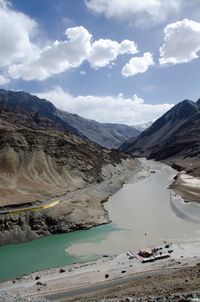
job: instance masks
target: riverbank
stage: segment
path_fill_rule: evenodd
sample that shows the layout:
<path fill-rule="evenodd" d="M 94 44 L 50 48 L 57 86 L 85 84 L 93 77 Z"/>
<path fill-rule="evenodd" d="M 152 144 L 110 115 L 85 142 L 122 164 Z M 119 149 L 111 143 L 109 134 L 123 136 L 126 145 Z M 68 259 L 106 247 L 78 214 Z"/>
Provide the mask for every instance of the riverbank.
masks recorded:
<path fill-rule="evenodd" d="M 91 183 L 83 188 L 76 189 L 76 190 L 58 198 L 59 202 L 54 207 L 41 209 L 34 211 L 23 211 L 7 214 L 0 214 L 0 245 L 26 241 L 35 239 L 43 236 L 47 236 L 52 234 L 65 233 L 76 230 L 86 229 L 108 223 L 109 219 L 108 214 L 103 205 L 108 199 L 112 195 L 122 187 L 124 183 L 127 183 L 140 168 L 140 165 L 138 161 L 134 159 L 122 159 L 121 163 L 113 165 L 105 165 L 102 169 L 102 176 L 103 180 L 99 183 Z"/>
<path fill-rule="evenodd" d="M 123 285 L 117 286 L 113 288 L 100 291 L 101 292 L 92 293 L 85 295 L 81 295 L 77 297 L 70 299 L 62 300 L 65 301 L 94 302 L 94 301 L 125 302 L 192 302 L 200 300 L 199 268 L 199 264 L 195 266 L 181 268 L 174 270 L 165 270 L 157 274 L 143 275 L 138 276 L 138 278 Z"/>
<path fill-rule="evenodd" d="M 17 279 L 1 283 L 1 292 L 5 291 L 12 295 L 16 296 L 17 294 L 32 299 L 35 297 L 46 297 L 47 299 L 61 301 L 61 296 L 65 292 L 70 292 L 80 288 L 87 287 L 107 281 L 116 280 L 120 280 L 119 278 L 132 276 L 156 271 L 162 273 L 163 270 L 167 271 L 173 269 L 178 269 L 197 265 L 200 260 L 200 246 L 197 245 L 195 250 L 193 245 L 189 244 L 185 245 L 179 244 L 171 244 L 170 249 L 174 251 L 171 254 L 170 258 L 161 260 L 151 263 L 147 263 L 143 264 L 136 259 L 130 259 L 125 252 L 117 256 L 107 257 L 103 257 L 96 261 L 83 264 L 76 264 L 60 268 L 50 269 L 44 271 L 31 274 L 20 279 Z M 172 272 L 171 278 L 174 273 Z M 69 293 L 68 296 L 70 298 Z"/>
<path fill-rule="evenodd" d="M 171 201 L 168 187 L 177 173 L 167 165 L 152 161 L 140 160 L 142 169 L 136 173 L 129 184 L 124 185 L 122 189 L 115 194 L 110 198 L 109 202 L 104 205 L 117 230 L 112 230 L 102 237 L 98 236 L 94 228 L 93 239 L 86 237 L 87 232 L 81 235 L 81 240 L 73 241 L 66 240 L 65 256 L 71 255 L 77 257 L 74 262 L 77 262 L 78 257 L 87 256 L 89 261 L 91 253 L 98 254 L 99 260 L 83 264 L 77 264 L 50 269 L 38 272 L 25 276 L 21 279 L 1 283 L 1 289 L 15 295 L 18 293 L 28 297 L 40 296 L 44 295 L 53 297 L 65 294 L 75 290 L 76 292 L 88 286 L 97 286 L 106 280 L 112 280 L 112 282 L 121 282 L 124 277 L 130 277 L 149 273 L 153 270 L 160 271 L 196 265 L 200 260 L 199 229 L 199 225 L 193 223 L 192 216 L 184 218 L 174 212 Z M 162 245 L 164 241 L 173 242 L 172 248 L 173 252 L 170 258 L 156 262 L 143 264 L 136 259 L 129 259 L 126 253 L 130 250 L 137 249 L 147 246 L 153 246 Z M 191 206 L 183 203 L 184 207 L 177 211 L 187 214 Z M 44 254 L 40 255 L 46 258 L 55 251 L 51 248 Z M 182 199 L 176 196 L 174 202 L 182 207 Z M 37 254 L 39 249 L 34 245 L 32 249 Z M 9 264 L 9 257 L 4 261 Z M 55 245 L 60 249 L 59 242 Z M 198 213 L 199 208 L 193 210 Z M 102 257 L 105 252 L 107 257 Z M 101 226 L 98 230 L 105 227 Z"/>
<path fill-rule="evenodd" d="M 177 174 L 174 181 L 171 185 L 170 188 L 172 189 L 186 201 L 184 202 L 196 202 L 200 203 L 200 178 L 194 177 L 191 175 L 187 174 L 183 172 L 181 172 Z"/>
<path fill-rule="evenodd" d="M 163 162 L 167 164 L 178 171 L 177 175 L 175 176 L 174 180 L 170 186 L 171 190 L 172 189 L 186 201 L 184 202 L 195 202 L 200 203 L 200 159 L 186 158 L 185 159 L 179 158 L 171 158 L 173 159 L 168 159 Z"/>

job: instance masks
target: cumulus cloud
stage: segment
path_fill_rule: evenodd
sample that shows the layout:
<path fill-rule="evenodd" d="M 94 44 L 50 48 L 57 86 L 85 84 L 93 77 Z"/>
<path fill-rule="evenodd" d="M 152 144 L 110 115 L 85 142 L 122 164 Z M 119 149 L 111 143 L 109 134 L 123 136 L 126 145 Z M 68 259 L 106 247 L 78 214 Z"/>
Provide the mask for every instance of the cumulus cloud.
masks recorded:
<path fill-rule="evenodd" d="M 24 63 L 14 64 L 9 67 L 8 72 L 10 76 L 15 79 L 22 78 L 25 80 L 44 80 L 51 76 L 73 68 L 78 68 L 86 60 L 88 61 L 91 67 L 97 69 L 101 67 L 104 67 L 115 61 L 119 55 L 128 54 L 135 54 L 137 51 L 137 47 L 134 41 L 124 40 L 120 43 L 119 42 L 107 39 L 102 39 L 94 41 L 92 39 L 92 35 L 83 26 L 68 28 L 65 33 L 67 38 L 63 41 L 55 41 L 50 45 L 48 45 L 45 49 L 38 51 L 38 56 L 32 60 L 26 61 Z"/>
<path fill-rule="evenodd" d="M 155 120 L 163 114 L 173 106 L 172 104 L 146 104 L 143 99 L 135 95 L 131 98 L 127 98 L 120 94 L 116 97 L 112 96 L 95 96 L 91 95 L 83 96 L 73 96 L 59 87 L 58 87 L 53 90 L 43 93 L 34 93 L 42 98 L 49 100 L 54 103 L 57 107 L 61 109 L 69 112 L 78 114 L 86 118 L 96 120 L 100 122 L 107 122 L 120 123 L 130 125 L 144 123 Z"/>
<path fill-rule="evenodd" d="M 95 13 L 104 15 L 108 18 L 114 18 L 120 20 L 132 22 L 136 23 L 136 25 L 146 24 L 151 25 L 159 23 L 164 21 L 171 15 L 179 11 L 181 4 L 182 0 L 147 0 L 143 1 L 139 0 L 107 0 L 85 0 L 85 4 L 89 10 Z"/>
<path fill-rule="evenodd" d="M 38 50 L 37 46 L 33 43 L 31 41 L 37 31 L 37 23 L 27 16 L 22 13 L 16 12 L 12 9 L 8 1 L 0 0 L 0 42 L 1 40 L 0 47 L 0 67 L 4 67 L 24 59 L 36 57 Z"/>
<path fill-rule="evenodd" d="M 135 54 L 137 51 L 137 46 L 134 41 L 125 40 L 119 42 L 108 39 L 101 39 L 94 41 L 92 35 L 87 29 L 82 26 L 68 28 L 65 32 L 66 38 L 59 41 L 43 41 L 43 45 L 39 45 L 39 27 L 35 21 L 21 12 L 14 11 L 9 1 L 4 0 L 0 0 L 0 37 L 1 41 L 0 48 L 0 67 L 4 68 L 10 78 L 14 79 L 35 80 L 42 81 L 52 76 L 73 68 L 79 68 L 84 61 L 88 61 L 91 67 L 96 69 L 112 65 L 119 55 L 130 54 Z"/>
<path fill-rule="evenodd" d="M 116 60 L 119 55 L 126 54 L 134 54 L 138 52 L 137 47 L 134 41 L 125 40 L 120 43 L 113 41 L 109 39 L 102 39 L 95 41 L 92 43 L 91 50 L 87 59 L 91 66 L 91 67 L 96 68 L 104 67 L 108 65 L 112 62 Z"/>
<path fill-rule="evenodd" d="M 154 65 L 153 56 L 151 53 L 147 52 L 141 57 L 135 57 L 131 58 L 127 64 L 123 67 L 122 71 L 122 75 L 125 77 L 133 76 L 139 73 L 143 73 L 147 71 L 148 68 L 152 65 Z"/>
<path fill-rule="evenodd" d="M 49 77 L 54 74 L 58 74 L 71 68 L 76 68 L 80 66 L 89 54 L 91 47 L 91 34 L 84 27 L 80 26 L 78 27 L 68 28 L 65 33 L 68 38 L 64 41 L 55 41 L 44 49 L 40 51 L 38 58 L 27 63 L 17 64 L 10 66 L 8 73 L 11 77 L 16 79 L 21 77 L 26 80 L 31 80 L 35 79 L 39 80 L 43 80 Z"/>
<path fill-rule="evenodd" d="M 10 83 L 10 79 L 9 79 L 6 77 L 2 75 L 0 75 L 0 85 L 5 85 L 9 83 Z"/>
<path fill-rule="evenodd" d="M 185 20 L 175 22 L 170 24 L 165 27 L 164 32 L 165 36 L 163 45 L 160 49 L 160 64 L 169 64 L 186 63 L 191 61 L 199 57 L 198 53 L 200 50 L 200 23 L 187 19 L 183 19 Z"/>

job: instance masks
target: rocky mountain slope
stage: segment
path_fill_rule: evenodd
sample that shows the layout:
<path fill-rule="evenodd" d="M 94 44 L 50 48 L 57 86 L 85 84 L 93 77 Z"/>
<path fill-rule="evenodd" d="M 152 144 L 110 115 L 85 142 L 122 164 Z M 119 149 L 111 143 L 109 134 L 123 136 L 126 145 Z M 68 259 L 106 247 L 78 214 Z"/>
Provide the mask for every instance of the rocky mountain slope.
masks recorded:
<path fill-rule="evenodd" d="M 104 147 L 117 149 L 121 144 L 130 138 L 138 136 L 142 132 L 135 127 L 130 126 L 121 124 L 109 123 L 100 123 L 93 120 L 88 120 L 82 117 L 75 114 L 71 114 L 64 111 L 58 109 L 51 103 L 45 100 L 42 100 L 37 97 L 21 91 L 17 92 L 11 91 L 8 92 L 0 88 L 0 93 L 1 101 L 4 97 L 4 102 L 6 102 L 6 99 L 9 100 L 9 106 L 16 110 L 17 108 L 22 110 L 30 110 L 35 113 L 34 119 L 32 123 L 36 122 L 38 118 L 42 116 L 53 121 L 59 129 L 64 129 L 68 130 L 76 135 L 87 138 L 92 141 Z"/>
<path fill-rule="evenodd" d="M 142 133 L 135 139 L 131 139 L 120 146 L 120 150 L 132 153 L 136 155 L 143 156 L 150 158 L 154 158 L 158 160 L 162 160 L 173 156 L 184 158 L 200 158 L 200 99 L 196 103 L 189 100 L 185 100 L 175 106 L 152 124 L 152 126 Z"/>
<path fill-rule="evenodd" d="M 141 134 L 138 138 L 129 140 L 120 146 L 120 150 L 139 156 L 145 156 L 145 157 L 163 161 L 179 171 L 170 187 L 178 194 L 182 196 L 185 201 L 191 201 L 200 202 L 200 189 L 198 184 L 200 175 L 200 99 L 196 103 L 189 100 L 185 100 L 175 106 L 160 118 L 149 128 Z M 181 173 L 182 170 L 188 174 L 184 179 Z"/>
<path fill-rule="evenodd" d="M 63 120 L 75 128 L 81 133 L 89 139 L 104 147 L 117 149 L 123 142 L 132 137 L 137 137 L 141 131 L 133 127 L 127 125 L 111 123 L 100 123 L 93 120 L 88 120 L 75 114 L 71 114 L 63 111 L 59 111 L 60 116 L 62 116 Z"/>
<path fill-rule="evenodd" d="M 110 194 L 120 188 L 125 178 L 132 173 L 132 168 L 128 166 L 126 158 L 121 156 L 118 151 L 107 150 L 89 141 L 77 130 L 61 118 L 56 108 L 49 102 L 33 97 L 26 93 L 0 90 L 0 97 L 0 244 L 27 240 L 43 235 L 67 231 L 79 228 L 91 227 L 108 221 L 107 215 L 100 203 L 107 199 Z M 94 189 L 99 187 L 99 191 Z"/>

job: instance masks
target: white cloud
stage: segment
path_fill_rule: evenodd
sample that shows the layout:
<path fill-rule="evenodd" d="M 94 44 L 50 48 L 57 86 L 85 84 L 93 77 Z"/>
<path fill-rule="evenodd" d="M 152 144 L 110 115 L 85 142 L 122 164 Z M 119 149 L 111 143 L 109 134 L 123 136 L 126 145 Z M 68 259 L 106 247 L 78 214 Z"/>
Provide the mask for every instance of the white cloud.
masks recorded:
<path fill-rule="evenodd" d="M 131 23 L 136 23 L 136 25 L 146 24 L 151 25 L 159 23 L 164 21 L 171 15 L 179 11 L 182 0 L 144 0 L 146 1 L 138 0 L 94 0 L 85 0 L 85 3 L 88 9 L 95 13 L 104 15 L 108 18 L 114 18 L 120 20 L 127 21 Z"/>
<path fill-rule="evenodd" d="M 22 60 L 34 57 L 37 54 L 38 50 L 37 46 L 31 42 L 31 38 L 33 38 L 37 30 L 37 23 L 27 16 L 22 13 L 16 12 L 12 9 L 8 1 L 0 0 L 0 42 L 1 40 L 0 47 L 0 67 L 4 67 L 19 61 Z"/>
<path fill-rule="evenodd" d="M 0 75 L 0 85 L 5 85 L 9 83 L 10 83 L 10 79 L 7 78 L 2 75 Z"/>
<path fill-rule="evenodd" d="M 7 74 L 12 79 L 36 80 L 41 81 L 46 79 L 52 76 L 73 68 L 79 68 L 84 61 L 88 61 L 91 67 L 96 69 L 101 67 L 110 66 L 116 60 L 119 55 L 128 54 L 135 54 L 137 51 L 137 47 L 134 41 L 125 40 L 120 43 L 109 39 L 101 39 L 93 42 L 92 35 L 87 29 L 82 26 L 68 28 L 65 33 L 67 39 L 52 41 L 42 41 L 42 47 L 37 41 L 41 40 L 39 37 L 39 27 L 35 21 L 21 12 L 14 11 L 9 1 L 4 0 L 0 0 L 0 65 Z"/>
<path fill-rule="evenodd" d="M 123 67 L 122 71 L 122 75 L 125 77 L 133 76 L 139 73 L 143 73 L 147 71 L 147 70 L 150 66 L 154 65 L 153 57 L 151 53 L 147 52 L 141 57 L 135 57 L 131 58 L 127 64 Z"/>
<path fill-rule="evenodd" d="M 100 122 L 109 122 L 126 124 L 131 125 L 136 124 L 145 123 L 149 121 L 154 121 L 172 107 L 174 105 L 168 104 L 146 104 L 144 100 L 135 95 L 131 98 L 125 98 L 122 93 L 115 97 L 113 96 L 94 96 L 90 95 L 86 96 L 73 96 L 66 92 L 62 88 L 58 87 L 53 90 L 48 92 L 42 93 L 34 93 L 42 98 L 49 100 L 54 103 L 57 107 L 61 109 L 69 112 L 78 114 L 86 118 L 96 120 Z"/>
<path fill-rule="evenodd" d="M 169 64 L 186 63 L 191 61 L 199 57 L 198 53 L 200 50 L 200 23 L 191 20 L 185 19 L 183 20 L 172 23 L 165 27 L 164 32 L 165 36 L 164 39 L 164 43 L 160 49 L 160 64 Z"/>
<path fill-rule="evenodd" d="M 101 40 L 94 41 L 92 45 L 91 50 L 87 59 L 91 66 L 91 67 L 96 68 L 104 67 L 108 65 L 112 62 L 116 60 L 118 56 L 119 55 L 128 53 L 129 54 L 133 54 L 137 53 L 137 47 L 134 41 L 125 40 L 120 43 L 113 41 L 109 39 L 99 39 Z"/>
<path fill-rule="evenodd" d="M 16 79 L 21 77 L 26 80 L 31 80 L 35 79 L 39 80 L 43 80 L 51 76 L 65 71 L 71 68 L 75 68 L 79 67 L 88 56 L 90 52 L 91 48 L 91 35 L 83 26 L 78 27 L 68 28 L 65 33 L 66 33 L 67 39 L 63 41 L 55 41 L 44 49 L 40 51 L 39 57 L 35 60 L 30 61 L 25 63 L 12 65 L 9 69 L 9 74 L 12 78 L 16 78 Z"/>
<path fill-rule="evenodd" d="M 101 39 L 96 41 L 92 41 L 92 35 L 83 26 L 68 28 L 65 33 L 66 33 L 67 39 L 63 41 L 55 41 L 44 49 L 38 50 L 38 56 L 30 60 L 20 63 L 11 65 L 8 69 L 8 73 L 11 78 L 17 79 L 22 78 L 25 80 L 37 80 L 42 81 L 55 74 L 58 74 L 72 68 L 78 68 L 86 60 L 88 61 L 91 67 L 96 69 L 98 68 L 107 66 L 115 61 L 119 55 L 128 54 L 135 54 L 137 51 L 137 47 L 134 41 L 124 40 L 120 43 L 119 42 L 107 39 Z"/>

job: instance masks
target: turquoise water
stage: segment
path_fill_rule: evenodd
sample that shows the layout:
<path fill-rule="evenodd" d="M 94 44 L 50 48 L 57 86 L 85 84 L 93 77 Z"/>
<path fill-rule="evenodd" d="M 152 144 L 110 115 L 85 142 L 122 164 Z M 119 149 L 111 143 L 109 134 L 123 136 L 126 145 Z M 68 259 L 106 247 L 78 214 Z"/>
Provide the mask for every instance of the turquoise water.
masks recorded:
<path fill-rule="evenodd" d="M 199 243 L 200 233 L 200 224 L 196 222 L 200 214 L 200 205 L 184 203 L 178 196 L 171 198 L 170 191 L 167 189 L 176 173 L 172 168 L 158 162 L 141 160 L 144 169 L 138 175 L 140 180 L 129 184 L 125 186 L 110 198 L 108 203 L 104 205 L 108 212 L 113 224 L 105 225 L 87 230 L 78 231 L 70 233 L 51 236 L 21 244 L 10 245 L 4 247 L 0 247 L 0 280 L 10 279 L 42 269 L 67 265 L 80 262 L 85 262 L 96 259 L 103 254 L 115 255 L 134 249 L 138 249 L 145 246 L 155 246 L 162 245 L 164 241 L 176 243 L 194 244 Z M 152 169 L 157 173 L 148 173 Z"/>
<path fill-rule="evenodd" d="M 66 248 L 74 244 L 89 242 L 94 243 L 94 244 L 103 240 L 112 232 L 119 230 L 118 228 L 112 225 L 105 225 L 87 230 L 76 231 L 71 233 L 55 235 L 42 238 L 28 242 L 19 244 L 14 244 L 6 246 L 0 247 L 0 281 L 11 279 L 36 271 L 47 268 L 73 264 L 79 262 L 83 262 L 96 259 L 101 255 L 95 254 L 90 254 L 83 256 L 76 257 L 65 252 Z"/>

